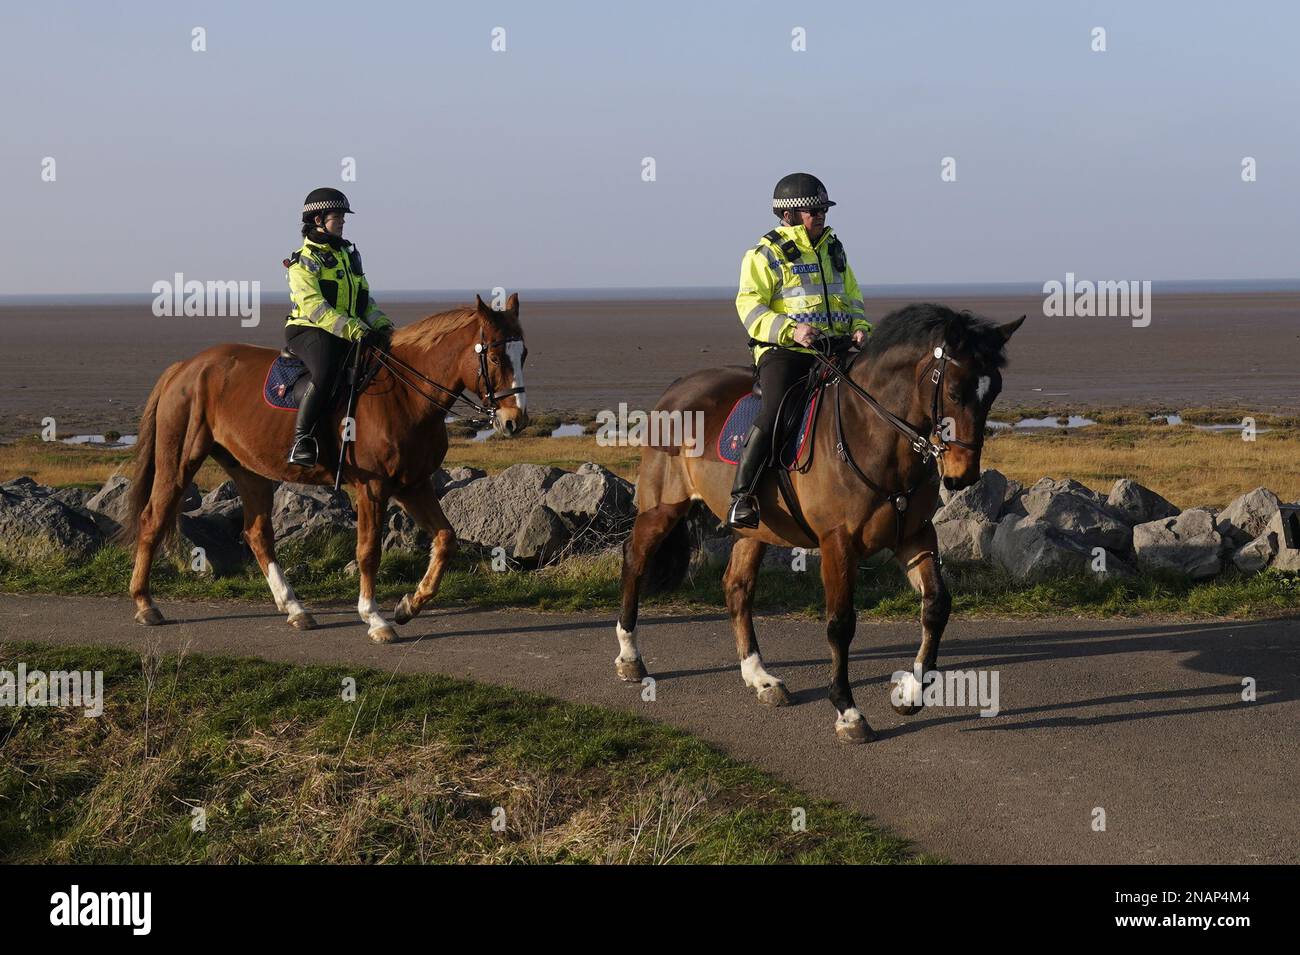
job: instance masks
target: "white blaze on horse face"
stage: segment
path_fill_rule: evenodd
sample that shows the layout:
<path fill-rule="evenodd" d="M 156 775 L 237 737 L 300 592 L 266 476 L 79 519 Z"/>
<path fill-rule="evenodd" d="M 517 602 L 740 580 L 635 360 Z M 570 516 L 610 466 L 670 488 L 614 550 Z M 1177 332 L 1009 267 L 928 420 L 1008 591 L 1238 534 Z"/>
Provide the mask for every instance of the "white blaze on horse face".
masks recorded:
<path fill-rule="evenodd" d="M 524 378 L 522 364 L 522 358 L 524 347 L 524 342 L 511 342 L 506 345 L 506 350 L 512 365 L 514 376 L 510 388 L 524 388 Z M 526 400 L 524 392 L 520 392 L 514 396 L 517 405 L 521 412 L 526 411 Z"/>
<path fill-rule="evenodd" d="M 991 376 L 982 376 L 978 380 L 977 395 L 977 399 L 982 405 L 989 392 L 991 384 Z"/>

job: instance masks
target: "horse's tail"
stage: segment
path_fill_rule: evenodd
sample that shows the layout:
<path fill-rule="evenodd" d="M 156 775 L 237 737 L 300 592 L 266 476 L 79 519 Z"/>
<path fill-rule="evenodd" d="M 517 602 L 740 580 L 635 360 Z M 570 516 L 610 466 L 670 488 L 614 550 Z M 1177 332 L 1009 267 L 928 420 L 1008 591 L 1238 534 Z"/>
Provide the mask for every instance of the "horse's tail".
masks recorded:
<path fill-rule="evenodd" d="M 138 530 L 140 517 L 151 496 L 155 472 L 157 407 L 162 393 L 183 363 L 177 362 L 167 368 L 158 380 L 149 396 L 141 418 L 133 461 L 133 468 L 128 495 L 128 510 L 113 541 L 125 547 L 134 543 Z"/>
<path fill-rule="evenodd" d="M 646 596 L 678 589 L 684 581 L 689 568 L 692 552 L 692 539 L 687 517 L 682 517 L 648 557 L 642 581 L 642 591 Z M 625 560 L 631 541 L 630 536 L 624 545 Z"/>

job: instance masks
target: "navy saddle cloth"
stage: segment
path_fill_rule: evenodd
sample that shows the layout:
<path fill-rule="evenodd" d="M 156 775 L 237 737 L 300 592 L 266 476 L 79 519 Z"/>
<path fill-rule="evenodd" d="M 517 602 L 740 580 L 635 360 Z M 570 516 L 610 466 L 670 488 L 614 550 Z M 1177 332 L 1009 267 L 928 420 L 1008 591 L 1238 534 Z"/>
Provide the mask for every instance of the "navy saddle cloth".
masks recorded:
<path fill-rule="evenodd" d="M 760 407 L 760 399 L 751 392 L 739 399 L 733 407 L 720 432 L 717 451 L 720 459 L 727 463 L 738 464 L 743 449 L 742 441 L 756 418 Z M 819 388 L 808 399 L 799 418 L 799 426 L 790 428 L 777 457 L 781 468 L 792 469 L 803 457 L 806 444 L 812 432 L 817 401 L 820 394 Z"/>
<path fill-rule="evenodd" d="M 306 367 L 302 361 L 288 353 L 282 352 L 274 361 L 270 367 L 264 384 L 263 395 L 267 404 L 274 408 L 296 411 L 300 403 L 301 396 L 309 381 Z"/>

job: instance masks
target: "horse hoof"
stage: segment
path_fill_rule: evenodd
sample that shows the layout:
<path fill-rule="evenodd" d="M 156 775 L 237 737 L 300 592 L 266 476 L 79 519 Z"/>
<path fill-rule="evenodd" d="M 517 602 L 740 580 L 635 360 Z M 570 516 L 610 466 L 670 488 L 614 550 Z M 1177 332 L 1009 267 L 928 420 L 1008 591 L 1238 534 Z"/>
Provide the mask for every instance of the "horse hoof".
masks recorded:
<path fill-rule="evenodd" d="M 413 615 L 410 610 L 409 601 L 409 595 L 402 598 L 394 609 L 394 620 L 397 624 L 402 625 L 407 623 L 412 619 Z"/>
<path fill-rule="evenodd" d="M 640 657 L 631 661 L 616 660 L 616 671 L 621 680 L 625 682 L 639 683 L 647 676 L 647 672 Z"/>
<path fill-rule="evenodd" d="M 837 720 L 835 727 L 836 736 L 842 742 L 852 744 L 861 744 L 876 740 L 876 735 L 864 719 L 859 718 L 858 720 L 851 722 Z"/>
<path fill-rule="evenodd" d="M 369 631 L 369 637 L 372 642 L 380 644 L 388 644 L 397 641 L 397 634 L 391 625 L 386 624 Z"/>
<path fill-rule="evenodd" d="M 316 623 L 313 617 L 308 613 L 304 611 L 296 614 L 288 619 L 288 623 L 297 630 L 304 631 L 311 630 L 316 628 Z"/>
<path fill-rule="evenodd" d="M 900 704 L 894 701 L 908 698 L 898 683 L 892 683 L 890 690 L 890 704 L 895 713 L 901 716 L 911 716 L 919 712 L 922 708 L 921 703 L 908 703 Z M 918 685 L 913 699 L 919 699 L 920 694 Z"/>
<path fill-rule="evenodd" d="M 155 607 L 150 607 L 136 612 L 135 618 L 136 622 L 143 625 L 152 626 L 164 623 L 164 618 L 160 611 Z"/>
<path fill-rule="evenodd" d="M 759 701 L 764 704 L 775 707 L 787 706 L 791 704 L 791 699 L 783 683 L 777 683 L 771 686 L 758 689 L 757 694 Z"/>

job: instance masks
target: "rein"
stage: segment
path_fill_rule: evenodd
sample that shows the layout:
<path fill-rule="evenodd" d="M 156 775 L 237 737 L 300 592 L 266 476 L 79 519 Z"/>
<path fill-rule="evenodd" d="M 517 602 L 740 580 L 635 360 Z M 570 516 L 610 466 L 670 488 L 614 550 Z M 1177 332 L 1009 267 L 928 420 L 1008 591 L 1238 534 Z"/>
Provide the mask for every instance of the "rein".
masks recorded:
<path fill-rule="evenodd" d="M 948 362 L 957 363 L 942 346 L 937 346 L 927 370 L 934 387 L 931 404 L 931 434 L 927 437 L 903 419 L 886 408 L 850 377 L 851 368 L 861 355 L 861 350 L 842 368 L 829 359 L 834 344 L 829 338 L 822 338 L 826 342 L 825 355 L 820 348 L 813 352 L 815 358 L 831 372 L 830 384 L 835 386 L 835 404 L 836 452 L 862 482 L 893 505 L 896 525 L 896 550 L 902 539 L 903 514 L 907 510 L 910 498 L 918 489 L 937 475 L 927 469 L 925 477 L 908 489 L 891 492 L 866 475 L 854 458 L 845 437 L 842 416 L 841 382 L 867 403 L 882 419 L 906 438 L 914 452 L 920 456 L 923 464 L 935 460 L 940 474 L 942 470 L 942 456 L 952 445 L 974 450 L 974 444 L 954 439 L 944 439 L 940 425 L 941 392 Z"/>
<path fill-rule="evenodd" d="M 452 399 L 446 411 L 460 401 L 481 417 L 472 420 L 476 423 L 491 424 L 500 405 L 498 400 L 526 392 L 525 387 L 518 387 L 499 392 L 495 391 L 487 365 L 487 354 L 490 349 L 522 341 L 520 336 L 485 342 L 480 328 L 480 341 L 475 344 L 479 367 L 475 390 L 482 403 L 469 398 L 461 391 L 455 391 L 429 378 L 409 364 L 386 350 L 374 349 L 375 359 L 399 381 L 432 404 L 439 405 L 442 399 L 428 394 L 405 375 L 411 375 Z"/>

